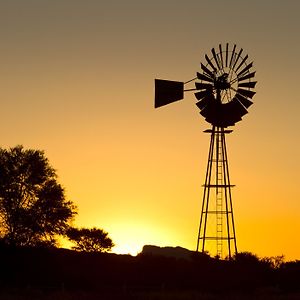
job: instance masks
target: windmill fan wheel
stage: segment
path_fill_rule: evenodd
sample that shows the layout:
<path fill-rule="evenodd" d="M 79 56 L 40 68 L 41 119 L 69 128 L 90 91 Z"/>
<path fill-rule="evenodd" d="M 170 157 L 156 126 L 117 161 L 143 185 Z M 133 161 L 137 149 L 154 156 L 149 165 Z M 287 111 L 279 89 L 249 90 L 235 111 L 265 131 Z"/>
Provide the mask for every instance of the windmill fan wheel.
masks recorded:
<path fill-rule="evenodd" d="M 237 50 L 236 44 L 231 48 L 227 42 L 225 48 L 220 44 L 217 52 L 213 47 L 211 50 L 211 56 L 205 55 L 205 64 L 200 64 L 201 70 L 197 74 L 197 80 L 195 83 L 196 90 L 195 97 L 199 100 L 196 104 L 200 110 L 200 114 L 210 123 L 214 126 L 221 127 L 233 126 L 236 122 L 241 121 L 242 117 L 248 113 L 248 108 L 253 104 L 252 97 L 256 94 L 253 90 L 257 82 L 252 81 L 255 75 L 255 71 L 251 71 L 254 62 L 247 63 L 248 55 L 243 55 L 243 49 Z"/>

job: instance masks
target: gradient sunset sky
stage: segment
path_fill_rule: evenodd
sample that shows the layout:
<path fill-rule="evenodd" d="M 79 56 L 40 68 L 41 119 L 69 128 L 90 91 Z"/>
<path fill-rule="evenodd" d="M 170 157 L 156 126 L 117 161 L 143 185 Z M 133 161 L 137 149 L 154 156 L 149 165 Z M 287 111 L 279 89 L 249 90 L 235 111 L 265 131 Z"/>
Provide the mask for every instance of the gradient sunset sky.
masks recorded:
<path fill-rule="evenodd" d="M 250 251 L 262 256 L 285 255 L 287 259 L 300 259 L 300 133 L 300 98 L 299 94 L 300 46 L 300 2 L 296 0 L 258 0 L 246 1 L 236 0 L 196 1 L 150 0 L 105 1 L 99 0 L 1 0 L 0 5 L 0 92 L 1 101 L 0 142 L 1 147 L 11 147 L 23 143 L 24 147 L 44 150 L 66 191 L 67 198 L 75 202 L 79 212 L 74 225 L 88 227 L 96 226 L 108 231 L 115 244 L 114 252 L 137 254 L 145 243 L 163 246 L 181 246 L 195 251 L 209 141 L 209 136 L 202 132 L 210 126 L 199 114 L 193 93 L 187 94 L 185 100 L 154 110 L 154 78 L 186 81 L 194 77 L 205 54 L 220 43 L 235 43 L 245 51 L 254 62 L 258 82 L 253 106 L 227 139 L 231 179 L 234 185 L 233 196 L 238 247 L 239 251 Z"/>

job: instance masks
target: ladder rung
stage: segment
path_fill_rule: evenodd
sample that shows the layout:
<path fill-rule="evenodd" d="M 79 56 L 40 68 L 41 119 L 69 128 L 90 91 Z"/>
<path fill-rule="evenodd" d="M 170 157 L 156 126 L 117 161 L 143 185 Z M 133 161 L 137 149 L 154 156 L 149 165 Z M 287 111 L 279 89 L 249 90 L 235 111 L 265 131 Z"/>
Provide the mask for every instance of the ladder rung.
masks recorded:
<path fill-rule="evenodd" d="M 236 238 L 234 237 L 228 237 L 230 238 L 226 237 L 219 237 L 211 236 L 207 237 L 206 235 L 205 239 L 210 240 L 232 240 Z M 204 237 L 199 237 L 199 240 L 203 240 Z"/>
<path fill-rule="evenodd" d="M 211 214 L 209 213 L 216 214 L 227 214 L 228 213 L 229 214 L 233 212 L 229 211 L 228 212 L 223 210 L 222 211 L 218 211 L 216 210 L 214 211 L 204 211 L 201 213 L 205 214 L 206 213 Z"/>
<path fill-rule="evenodd" d="M 221 184 L 223 185 L 209 184 L 204 184 L 203 187 L 218 188 L 230 187 L 234 187 L 236 185 Z"/>

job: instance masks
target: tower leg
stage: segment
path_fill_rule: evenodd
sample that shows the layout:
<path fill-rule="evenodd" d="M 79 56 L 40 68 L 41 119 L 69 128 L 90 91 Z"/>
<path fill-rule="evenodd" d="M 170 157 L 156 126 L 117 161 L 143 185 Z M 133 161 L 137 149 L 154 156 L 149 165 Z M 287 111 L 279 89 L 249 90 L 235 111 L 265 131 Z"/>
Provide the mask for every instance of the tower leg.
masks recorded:
<path fill-rule="evenodd" d="M 233 254 L 237 253 L 236 239 L 233 212 L 231 190 L 232 186 L 230 182 L 228 162 L 225 135 L 226 134 L 231 132 L 231 130 L 224 130 L 224 128 L 213 126 L 211 130 L 204 131 L 211 133 L 209 152 L 205 180 L 203 197 L 197 243 L 196 251 L 207 252 L 218 257 L 222 258 L 226 257 L 231 258 Z"/>

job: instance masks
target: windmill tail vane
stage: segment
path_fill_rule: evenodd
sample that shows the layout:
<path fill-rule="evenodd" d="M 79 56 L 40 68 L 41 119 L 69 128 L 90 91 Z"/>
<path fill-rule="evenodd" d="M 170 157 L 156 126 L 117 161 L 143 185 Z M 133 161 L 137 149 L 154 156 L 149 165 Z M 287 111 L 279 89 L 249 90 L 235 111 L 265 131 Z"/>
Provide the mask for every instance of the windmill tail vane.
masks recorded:
<path fill-rule="evenodd" d="M 253 62 L 248 63 L 248 56 L 242 48 L 238 49 L 236 45 L 231 46 L 227 42 L 225 46 L 219 45 L 216 49 L 212 48 L 210 54 L 204 56 L 204 61 L 200 63 L 200 70 L 196 73 L 196 77 L 185 82 L 159 79 L 155 79 L 155 98 L 154 107 L 158 108 L 184 99 L 184 93 L 194 91 L 197 100 L 196 105 L 207 122 L 213 127 L 209 130 L 204 131 L 211 134 L 203 197 L 196 251 L 213 252 L 219 257 L 231 257 L 237 250 L 231 191 L 233 186 L 230 182 L 228 161 L 225 136 L 233 130 L 224 129 L 241 121 L 243 116 L 247 114 L 249 108 L 253 103 L 252 99 L 255 94 L 254 88 L 257 82 L 252 80 L 257 72 L 252 70 Z M 190 82 L 195 82 L 195 88 L 184 88 Z"/>

